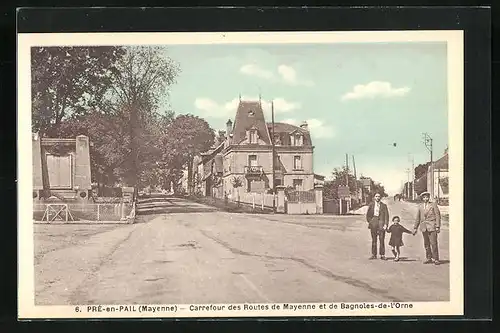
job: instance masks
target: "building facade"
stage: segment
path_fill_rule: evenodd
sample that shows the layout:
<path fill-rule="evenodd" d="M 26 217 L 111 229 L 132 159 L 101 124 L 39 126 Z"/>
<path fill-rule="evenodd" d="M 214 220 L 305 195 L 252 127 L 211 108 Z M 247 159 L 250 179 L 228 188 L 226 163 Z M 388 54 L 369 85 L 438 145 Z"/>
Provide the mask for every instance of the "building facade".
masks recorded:
<path fill-rule="evenodd" d="M 428 167 L 426 180 L 427 182 L 427 189 L 430 193 L 432 198 L 441 199 L 447 199 L 449 196 L 449 181 L 448 183 L 449 172 L 448 153 L 446 150 L 445 153 L 441 158 L 434 162 L 433 161 L 432 167 L 430 166 Z"/>
<path fill-rule="evenodd" d="M 315 184 L 323 182 L 324 178 L 319 175 L 315 175 L 313 171 L 313 146 L 307 123 L 298 126 L 282 123 L 277 123 L 267 122 L 260 101 L 244 101 L 240 100 L 234 120 L 229 119 L 223 137 L 219 137 L 212 149 L 201 155 L 196 172 L 195 178 L 202 181 L 197 185 L 199 191 L 205 195 L 236 197 L 240 193 L 271 193 L 274 186 L 282 186 L 300 191 L 313 191 Z M 273 164 L 273 143 L 270 139 L 274 137 L 275 159 Z M 275 181 L 273 185 L 273 165 Z"/>
<path fill-rule="evenodd" d="M 299 127 L 282 123 L 275 123 L 273 129 L 273 124 L 266 121 L 260 101 L 240 101 L 234 121 L 228 120 L 227 125 L 227 139 L 222 153 L 223 159 L 223 175 L 222 175 L 224 190 L 228 195 L 234 195 L 236 191 L 263 193 L 272 191 L 273 187 L 280 185 L 302 191 L 314 190 L 313 155 L 313 148 L 311 138 L 306 123 Z M 274 137 L 275 153 L 275 159 L 273 163 L 273 148 L 271 138 Z M 273 164 L 274 164 L 274 183 L 273 185 Z M 236 185 L 242 186 L 235 186 L 235 179 L 239 180 Z"/>

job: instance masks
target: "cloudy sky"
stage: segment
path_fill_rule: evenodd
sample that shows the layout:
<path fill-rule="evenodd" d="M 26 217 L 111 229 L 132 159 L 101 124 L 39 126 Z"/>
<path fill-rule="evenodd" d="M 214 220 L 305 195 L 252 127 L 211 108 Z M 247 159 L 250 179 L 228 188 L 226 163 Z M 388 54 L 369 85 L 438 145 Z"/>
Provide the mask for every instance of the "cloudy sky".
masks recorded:
<path fill-rule="evenodd" d="M 447 96 L 446 43 L 377 43 L 355 44 L 348 44 L 268 45 L 174 45 L 167 47 L 166 53 L 180 64 L 182 71 L 170 93 L 171 105 L 176 114 L 189 113 L 204 117 L 214 129 L 225 129 L 225 123 L 229 118 L 234 119 L 239 95 L 244 99 L 257 99 L 260 93 L 270 121 L 269 101 L 274 100 L 276 121 L 298 124 L 304 120 L 308 122 L 315 148 L 314 172 L 330 177 L 333 168 L 342 166 L 345 162 L 345 153 L 349 154 L 350 167 L 354 154 L 358 175 L 370 176 L 383 183 L 389 193 L 398 192 L 407 177 L 405 169 L 411 166 L 410 154 L 414 156 L 415 166 L 428 160 L 428 153 L 422 142 L 422 132 L 428 132 L 434 138 L 435 156 L 440 156 L 447 145 Z"/>

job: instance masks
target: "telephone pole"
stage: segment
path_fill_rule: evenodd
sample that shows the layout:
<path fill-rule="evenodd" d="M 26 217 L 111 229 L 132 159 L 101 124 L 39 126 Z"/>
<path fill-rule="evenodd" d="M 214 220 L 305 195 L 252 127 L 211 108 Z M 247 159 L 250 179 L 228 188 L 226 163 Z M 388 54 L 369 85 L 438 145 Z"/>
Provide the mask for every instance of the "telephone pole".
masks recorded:
<path fill-rule="evenodd" d="M 272 136 L 271 140 L 272 146 L 272 179 L 273 197 L 274 195 L 273 202 L 273 211 L 276 212 L 276 191 L 275 170 L 275 161 L 276 157 L 275 150 L 275 134 L 274 107 L 274 101 L 271 101 L 272 124 Z"/>
<path fill-rule="evenodd" d="M 352 155 L 353 169 L 355 181 L 354 188 L 355 186 L 355 190 L 356 200 L 359 200 L 358 191 L 357 175 L 356 170 L 355 159 L 354 155 Z"/>
<path fill-rule="evenodd" d="M 405 168 L 405 171 L 407 174 L 406 191 L 405 196 L 406 194 L 407 201 L 410 197 L 410 190 L 409 185 L 410 187 L 409 183 L 410 179 L 410 170 L 408 167 L 406 170 Z"/>
<path fill-rule="evenodd" d="M 414 156 L 411 154 L 409 154 L 409 159 L 411 163 L 411 171 L 412 185 L 411 196 L 412 200 L 415 200 L 415 171 L 414 160 Z"/>
<path fill-rule="evenodd" d="M 348 155 L 346 152 L 346 177 L 345 175 L 346 181 L 346 186 L 349 186 L 349 168 Z"/>
<path fill-rule="evenodd" d="M 434 175 L 433 154 L 433 140 L 431 136 L 427 133 L 423 133 L 422 136 L 423 142 L 430 154 L 430 165 L 429 167 L 431 176 L 430 187 L 429 191 L 431 194 L 431 198 L 434 199 Z"/>

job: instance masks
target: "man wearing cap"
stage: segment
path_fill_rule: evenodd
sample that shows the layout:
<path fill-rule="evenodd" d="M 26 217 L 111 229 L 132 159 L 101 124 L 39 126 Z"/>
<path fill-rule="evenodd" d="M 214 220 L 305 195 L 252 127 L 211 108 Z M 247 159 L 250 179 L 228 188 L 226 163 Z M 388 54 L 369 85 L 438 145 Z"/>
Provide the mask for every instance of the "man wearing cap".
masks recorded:
<path fill-rule="evenodd" d="M 372 248 L 371 246 L 372 256 L 368 259 L 377 259 L 377 238 L 379 242 L 379 249 L 380 259 L 385 260 L 385 233 L 388 226 L 389 218 L 389 214 L 388 210 L 387 205 L 381 202 L 381 194 L 377 192 L 374 196 L 374 200 L 369 206 L 366 215 L 366 220 L 368 223 L 368 229 L 370 229 L 372 241 Z"/>
<path fill-rule="evenodd" d="M 420 196 L 423 202 L 418 206 L 416 218 L 414 226 L 414 235 L 420 227 L 424 241 L 424 246 L 426 254 L 426 260 L 423 264 L 429 264 L 434 263 L 435 265 L 439 265 L 439 255 L 437 234 L 440 232 L 441 220 L 440 210 L 435 202 L 430 202 L 430 192 L 423 192 Z"/>

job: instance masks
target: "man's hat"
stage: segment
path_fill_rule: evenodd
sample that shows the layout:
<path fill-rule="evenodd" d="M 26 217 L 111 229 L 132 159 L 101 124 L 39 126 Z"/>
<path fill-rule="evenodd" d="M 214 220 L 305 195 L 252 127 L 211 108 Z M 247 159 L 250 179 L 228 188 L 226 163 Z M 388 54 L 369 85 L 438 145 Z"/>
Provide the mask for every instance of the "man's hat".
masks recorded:
<path fill-rule="evenodd" d="M 428 196 L 430 197 L 430 192 L 425 191 L 420 194 L 421 199 L 422 197 L 427 195 Z"/>

